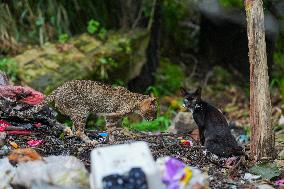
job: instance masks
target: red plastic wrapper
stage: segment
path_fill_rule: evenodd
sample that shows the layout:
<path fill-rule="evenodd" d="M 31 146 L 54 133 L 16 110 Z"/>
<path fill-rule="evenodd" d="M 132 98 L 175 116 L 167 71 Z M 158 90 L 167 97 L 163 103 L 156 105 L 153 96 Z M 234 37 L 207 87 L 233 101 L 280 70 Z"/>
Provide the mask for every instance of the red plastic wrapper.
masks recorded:
<path fill-rule="evenodd" d="M 27 142 L 30 147 L 34 147 L 39 145 L 43 143 L 43 140 L 31 140 Z"/>
<path fill-rule="evenodd" d="M 31 131 L 27 130 L 17 130 L 13 131 L 7 131 L 5 132 L 9 135 L 27 135 L 33 133 Z"/>
<path fill-rule="evenodd" d="M 4 132 L 5 131 L 7 127 L 11 126 L 12 125 L 4 120 L 0 120 L 0 132 Z"/>
<path fill-rule="evenodd" d="M 33 89 L 29 87 L 16 86 L 6 85 L 7 86 L 3 85 L 5 86 L 0 86 L 0 96 L 13 99 L 20 102 L 32 105 L 35 105 L 41 103 L 44 99 L 44 95 L 40 92 L 36 91 Z M 20 98 L 20 99 L 17 98 L 21 97 Z"/>

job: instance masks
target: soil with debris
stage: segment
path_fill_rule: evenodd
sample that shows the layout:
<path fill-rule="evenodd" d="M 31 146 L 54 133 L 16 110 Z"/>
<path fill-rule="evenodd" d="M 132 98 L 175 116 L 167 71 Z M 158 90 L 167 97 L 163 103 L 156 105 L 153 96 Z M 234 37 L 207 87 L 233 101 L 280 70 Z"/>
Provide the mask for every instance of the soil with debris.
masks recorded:
<path fill-rule="evenodd" d="M 166 134 L 159 135 L 143 134 L 128 134 L 127 137 L 119 131 L 116 136 L 116 140 L 115 144 L 128 143 L 139 140 L 140 141 L 146 141 L 149 145 L 155 159 L 162 156 L 172 156 L 181 160 L 189 165 L 199 167 L 205 174 L 208 173 L 209 185 L 212 188 L 255 188 L 252 184 L 243 180 L 242 177 L 245 173 L 245 169 L 242 165 L 235 169 L 230 169 L 222 167 L 221 161 L 212 160 L 211 155 L 204 155 L 204 149 L 195 141 L 193 142 L 193 146 L 188 146 L 181 144 L 180 140 L 178 135 Z M 11 148 L 10 142 L 16 142 L 20 148 L 28 147 L 27 141 L 34 139 L 39 139 L 45 142 L 33 148 L 43 156 L 56 155 L 72 155 L 82 160 L 88 169 L 90 168 L 90 152 L 95 147 L 86 145 L 76 137 L 63 137 L 48 127 L 43 127 L 29 135 L 14 135 L 7 136 L 4 142 L 7 147 Z M 104 139 L 101 138 L 94 132 L 89 131 L 88 135 L 99 140 Z M 108 144 L 103 142 L 96 146 L 107 146 Z M 188 139 L 193 140 L 188 136 L 183 136 L 183 139 Z M 6 154 L 2 154 L 4 157 Z"/>

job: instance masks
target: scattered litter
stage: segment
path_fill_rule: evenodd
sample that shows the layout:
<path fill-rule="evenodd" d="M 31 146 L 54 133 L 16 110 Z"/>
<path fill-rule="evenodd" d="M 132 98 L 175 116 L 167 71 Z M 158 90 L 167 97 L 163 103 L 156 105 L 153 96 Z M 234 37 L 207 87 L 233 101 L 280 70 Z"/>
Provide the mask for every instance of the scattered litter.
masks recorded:
<path fill-rule="evenodd" d="M 44 161 L 35 161 L 23 162 L 18 164 L 15 170 L 16 173 L 11 182 L 12 184 L 17 185 L 28 188 L 34 188 L 33 184 L 36 184 L 37 188 L 47 188 L 46 186 L 47 182 L 49 186 L 61 186 L 70 187 L 77 186 L 83 188 L 89 188 L 89 176 L 87 171 L 84 165 L 80 160 L 73 156 L 50 156 L 45 158 L 44 157 Z M 32 182 L 35 180 L 39 180 L 44 182 L 36 183 Z M 45 184 L 39 186 L 40 183 Z"/>
<path fill-rule="evenodd" d="M 4 120 L 0 120 L 0 132 L 4 132 L 6 129 L 7 128 L 10 126 L 11 126 L 11 124 Z"/>
<path fill-rule="evenodd" d="M 249 140 L 249 137 L 246 135 L 240 135 L 237 139 L 237 141 L 241 144 L 247 144 Z"/>
<path fill-rule="evenodd" d="M 267 184 L 259 184 L 261 185 L 257 185 L 257 189 L 273 189 L 275 188 Z"/>
<path fill-rule="evenodd" d="M 265 178 L 270 180 L 271 179 L 280 175 L 280 171 L 277 166 L 277 165 L 273 163 L 269 163 L 263 162 L 265 163 L 261 163 L 254 166 L 249 170 L 250 172 L 257 175 L 261 175 L 262 178 Z"/>
<path fill-rule="evenodd" d="M 0 155 L 5 156 L 3 155 L 7 155 L 10 151 L 10 148 L 7 146 L 6 145 L 2 146 L 2 148 L 0 150 Z"/>
<path fill-rule="evenodd" d="M 12 151 L 8 157 L 9 161 L 14 165 L 25 162 L 38 160 L 42 160 L 42 159 L 41 155 L 37 153 L 34 149 L 29 148 L 26 148 L 22 149 L 17 149 Z"/>
<path fill-rule="evenodd" d="M 19 146 L 16 142 L 12 141 L 8 143 L 15 149 L 18 149 L 19 147 Z"/>
<path fill-rule="evenodd" d="M 281 179 L 274 182 L 275 185 L 284 186 L 284 179 Z"/>
<path fill-rule="evenodd" d="M 43 140 L 31 140 L 27 142 L 30 147 L 34 147 L 39 145 L 43 143 Z"/>
<path fill-rule="evenodd" d="M 99 136 L 104 137 L 108 137 L 108 133 L 104 132 L 100 133 L 98 133 Z"/>
<path fill-rule="evenodd" d="M 193 188 L 207 188 L 208 184 L 206 179 L 199 169 L 192 167 L 188 166 L 182 162 L 174 158 L 170 157 L 162 157 L 164 158 L 159 158 L 157 159 L 157 163 L 161 173 L 164 184 L 166 184 L 167 188 L 168 189 L 174 189 Z"/>
<path fill-rule="evenodd" d="M 237 157 L 233 156 L 234 157 L 227 158 L 225 162 L 225 164 L 227 167 L 231 167 L 235 165 L 237 161 Z"/>
<path fill-rule="evenodd" d="M 6 133 L 4 132 L 0 132 L 0 145 L 1 147 L 4 143 L 4 141 L 6 137 Z"/>
<path fill-rule="evenodd" d="M 42 126 L 42 124 L 40 123 L 37 123 L 33 124 L 33 125 L 38 128 Z"/>
<path fill-rule="evenodd" d="M 91 153 L 91 175 L 90 180 L 92 189 L 103 189 L 103 179 L 105 176 L 118 174 L 122 175 L 128 172 L 133 168 L 140 168 L 145 173 L 149 189 L 161 189 L 165 188 L 160 178 L 160 176 L 154 160 L 151 154 L 150 150 L 146 142 L 135 142 L 130 144 L 113 145 L 111 146 L 98 148 L 94 149 Z"/>
<path fill-rule="evenodd" d="M 5 132 L 9 135 L 28 135 L 32 133 L 32 131 L 24 130 L 21 130 L 17 131 L 7 131 Z"/>
<path fill-rule="evenodd" d="M 193 146 L 193 142 L 191 140 L 187 140 L 181 139 L 180 141 L 182 145 L 189 146 Z"/>
<path fill-rule="evenodd" d="M 117 174 L 105 176 L 103 179 L 103 189 L 120 189 L 118 188 L 125 189 L 148 189 L 147 181 L 146 176 L 142 169 L 140 168 L 132 168 L 127 175 L 123 175 Z"/>
<path fill-rule="evenodd" d="M 244 178 L 243 176 L 244 179 L 249 181 L 256 180 L 262 177 L 259 175 L 254 175 L 250 173 L 245 173 Z"/>
<path fill-rule="evenodd" d="M 0 96 L 7 98 L 9 98 L 12 100 L 17 101 L 28 104 L 33 105 L 35 105 L 41 103 L 44 99 L 44 95 L 40 92 L 36 91 L 33 89 L 29 87 L 16 86 L 8 85 L 0 85 Z"/>

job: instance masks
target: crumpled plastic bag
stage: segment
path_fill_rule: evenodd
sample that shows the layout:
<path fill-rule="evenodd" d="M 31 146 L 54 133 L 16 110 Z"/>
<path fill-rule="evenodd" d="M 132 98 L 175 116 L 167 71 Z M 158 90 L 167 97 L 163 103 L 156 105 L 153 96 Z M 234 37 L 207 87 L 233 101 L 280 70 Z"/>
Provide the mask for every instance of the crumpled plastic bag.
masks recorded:
<path fill-rule="evenodd" d="M 208 188 L 208 185 L 206 177 L 201 172 L 198 168 L 193 168 L 195 167 L 188 166 L 179 160 L 172 157 L 164 157 L 162 158 L 158 158 L 157 161 L 156 161 L 161 174 L 163 183 L 167 186 L 167 189 L 203 189 Z"/>
<path fill-rule="evenodd" d="M 0 188 L 3 189 L 12 189 L 11 185 L 10 184 L 10 183 L 13 178 L 15 174 L 15 170 L 16 168 L 12 166 L 9 162 L 8 158 L 2 158 L 4 159 L 0 159 L 0 182 L 1 180 L 0 184 Z"/>
<path fill-rule="evenodd" d="M 58 188 L 85 189 L 89 188 L 89 175 L 84 165 L 80 160 L 73 156 L 51 156 L 44 158 L 44 160 L 38 160 L 19 163 L 17 167 L 13 167 L 10 163 L 8 158 L 0 159 L 0 188 L 12 189 L 10 184 L 21 186 L 34 189 L 45 188 L 56 189 Z"/>
<path fill-rule="evenodd" d="M 33 89 L 29 87 L 18 86 L 6 85 L 0 85 L 0 96 L 5 98 L 9 98 L 12 100 L 17 101 L 28 104 L 33 105 L 35 105 L 41 103 L 44 99 L 44 95 L 40 92 Z"/>
<path fill-rule="evenodd" d="M 44 158 L 44 161 L 31 161 L 24 163 L 20 163 L 17 167 L 15 176 L 12 182 L 14 184 L 21 185 L 31 189 L 32 183 L 36 180 L 41 180 L 46 182 L 51 185 L 60 186 L 78 186 L 82 188 L 89 188 L 89 175 L 84 165 L 80 160 L 73 156 L 51 156 Z"/>

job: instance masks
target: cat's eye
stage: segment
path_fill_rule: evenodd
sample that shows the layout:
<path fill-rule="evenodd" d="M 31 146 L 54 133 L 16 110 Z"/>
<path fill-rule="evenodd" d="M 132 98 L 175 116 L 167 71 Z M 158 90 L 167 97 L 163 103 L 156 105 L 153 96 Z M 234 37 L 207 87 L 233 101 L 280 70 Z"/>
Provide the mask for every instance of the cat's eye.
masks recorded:
<path fill-rule="evenodd" d="M 184 99 L 183 103 L 184 101 L 184 104 L 188 104 L 189 100 L 188 102 L 188 99 Z"/>

